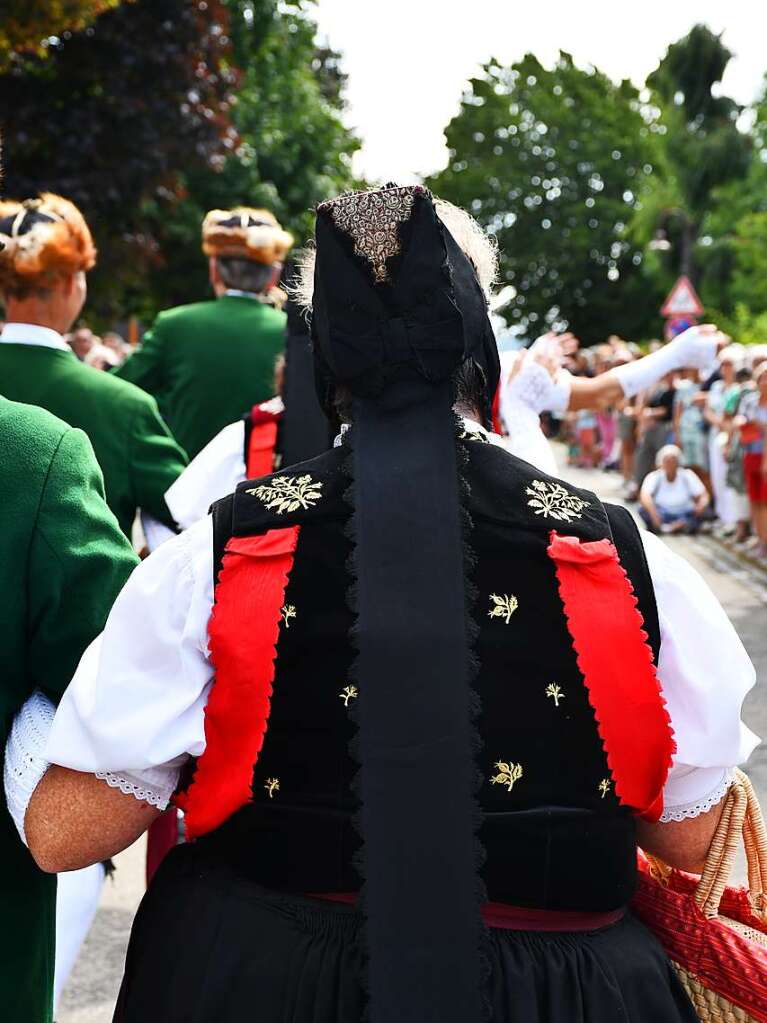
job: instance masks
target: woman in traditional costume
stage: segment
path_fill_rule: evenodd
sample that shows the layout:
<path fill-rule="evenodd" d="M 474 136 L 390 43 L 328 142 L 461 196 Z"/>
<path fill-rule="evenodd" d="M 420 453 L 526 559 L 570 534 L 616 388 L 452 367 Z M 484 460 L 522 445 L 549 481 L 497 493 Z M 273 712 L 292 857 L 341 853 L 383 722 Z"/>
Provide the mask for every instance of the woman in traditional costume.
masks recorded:
<path fill-rule="evenodd" d="M 559 481 L 486 441 L 500 363 L 486 311 L 492 251 L 465 215 L 446 224 L 428 190 L 393 187 L 332 200 L 318 209 L 312 304 L 319 393 L 326 407 L 351 425 L 339 446 L 302 465 L 240 486 L 205 518 L 144 561 L 118 599 L 103 636 L 87 652 L 54 722 L 47 750 L 51 762 L 20 821 L 33 854 L 47 870 L 83 865 L 130 844 L 172 797 L 184 809 L 188 843 L 173 850 L 155 877 L 136 917 L 115 1017 L 120 1023 L 197 1021 L 283 1023 L 431 1023 L 694 1022 L 695 1015 L 658 943 L 627 909 L 636 879 L 636 842 L 679 865 L 695 869 L 706 853 L 733 765 L 745 759 L 757 741 L 740 722 L 740 704 L 753 683 L 753 668 L 725 615 L 699 577 L 655 538 L 641 539 L 629 514 Z"/>

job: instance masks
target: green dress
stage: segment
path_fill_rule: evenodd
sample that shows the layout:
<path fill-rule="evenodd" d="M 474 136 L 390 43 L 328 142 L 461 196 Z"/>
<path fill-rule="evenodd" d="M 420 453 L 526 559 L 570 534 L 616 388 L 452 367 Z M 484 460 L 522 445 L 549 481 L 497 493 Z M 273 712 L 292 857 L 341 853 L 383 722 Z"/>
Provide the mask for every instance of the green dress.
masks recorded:
<path fill-rule="evenodd" d="M 141 509 L 172 528 L 173 521 L 163 495 L 184 469 L 187 459 L 160 416 L 155 401 L 139 388 L 80 362 L 71 351 L 34 344 L 2 342 L 0 346 L 0 393 L 12 400 L 40 406 L 86 433 L 91 441 L 103 474 L 107 501 L 125 534 L 129 537 L 137 509 Z"/>
<path fill-rule="evenodd" d="M 115 598 L 136 563 L 136 557 L 104 501 L 102 478 L 87 437 L 45 411 L 0 398 L 0 450 L 3 456 L 0 477 L 0 566 L 4 594 L 0 604 L 0 762 L 14 715 L 37 687 L 56 703 L 72 677 L 83 650 L 101 630 Z M 0 1017 L 4 1023 L 46 1023 L 51 1019 L 54 958 L 56 877 L 41 872 L 19 838 L 0 792 Z"/>
<path fill-rule="evenodd" d="M 221 430 L 255 405 L 274 396 L 274 360 L 284 350 L 285 314 L 253 298 L 239 295 L 224 295 L 217 299 L 174 308 L 161 313 L 144 338 L 142 347 L 113 373 L 143 388 L 157 398 L 160 408 L 174 435 L 191 459 Z"/>

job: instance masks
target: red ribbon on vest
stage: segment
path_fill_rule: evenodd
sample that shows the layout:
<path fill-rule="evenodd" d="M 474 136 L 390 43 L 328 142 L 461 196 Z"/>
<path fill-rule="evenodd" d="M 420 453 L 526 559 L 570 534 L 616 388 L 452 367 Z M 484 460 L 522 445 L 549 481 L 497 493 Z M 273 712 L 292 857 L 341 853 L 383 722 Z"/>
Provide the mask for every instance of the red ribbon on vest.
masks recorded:
<path fill-rule="evenodd" d="M 254 479 L 271 474 L 274 470 L 274 458 L 278 429 L 277 420 L 273 416 L 267 420 L 254 420 L 249 439 L 246 473 L 248 479 Z"/>
<path fill-rule="evenodd" d="M 195 774 L 187 791 L 176 796 L 175 802 L 185 813 L 186 836 L 191 840 L 213 830 L 252 799 L 253 770 L 262 748 L 268 724 L 282 609 L 301 527 L 295 526 L 250 537 L 233 537 L 227 545 L 216 591 L 216 598 L 209 626 L 209 644 L 215 675 L 205 712 L 206 749 L 197 761 Z"/>
<path fill-rule="evenodd" d="M 673 732 L 635 593 L 612 542 L 607 539 L 587 543 L 552 531 L 547 553 L 554 563 L 569 631 L 592 706 L 620 804 L 629 806 L 642 818 L 656 822 L 663 811 L 663 790 L 676 748 Z"/>

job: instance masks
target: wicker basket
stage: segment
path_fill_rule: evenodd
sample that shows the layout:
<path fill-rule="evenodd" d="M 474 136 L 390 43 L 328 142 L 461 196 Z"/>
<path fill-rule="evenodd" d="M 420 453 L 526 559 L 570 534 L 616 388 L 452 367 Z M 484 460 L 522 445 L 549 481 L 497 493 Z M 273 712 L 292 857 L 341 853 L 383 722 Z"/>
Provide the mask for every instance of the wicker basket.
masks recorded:
<path fill-rule="evenodd" d="M 661 940 L 701 1021 L 708 1023 L 767 1023 L 767 834 L 759 805 L 749 778 L 739 770 L 729 790 L 703 872 L 698 880 L 649 856 L 640 861 L 640 883 L 633 910 Z M 748 868 L 748 889 L 737 889 L 727 886 L 741 841 L 745 846 Z"/>

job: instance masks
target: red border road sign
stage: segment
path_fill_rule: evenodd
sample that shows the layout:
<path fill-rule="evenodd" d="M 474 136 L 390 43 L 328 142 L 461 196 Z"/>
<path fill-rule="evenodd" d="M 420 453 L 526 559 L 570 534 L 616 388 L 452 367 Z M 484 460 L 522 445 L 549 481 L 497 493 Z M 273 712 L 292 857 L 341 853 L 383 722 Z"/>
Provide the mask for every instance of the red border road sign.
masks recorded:
<path fill-rule="evenodd" d="M 661 315 L 667 318 L 683 316 L 702 316 L 704 308 L 690 279 L 683 274 L 676 282 L 661 308 Z"/>

